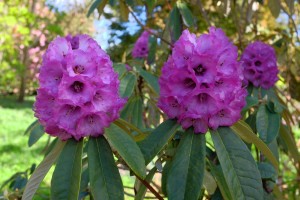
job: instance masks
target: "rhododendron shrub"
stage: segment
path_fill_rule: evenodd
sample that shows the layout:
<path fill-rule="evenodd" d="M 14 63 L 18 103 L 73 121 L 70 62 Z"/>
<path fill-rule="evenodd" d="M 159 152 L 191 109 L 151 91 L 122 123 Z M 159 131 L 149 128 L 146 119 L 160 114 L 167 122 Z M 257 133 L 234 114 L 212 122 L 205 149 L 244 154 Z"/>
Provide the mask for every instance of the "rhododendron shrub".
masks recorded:
<path fill-rule="evenodd" d="M 277 61 L 275 51 L 272 46 L 259 41 L 255 41 L 247 46 L 244 51 L 242 55 L 240 60 L 243 66 L 245 79 L 250 83 L 251 83 L 256 87 L 261 87 L 265 89 L 269 89 L 275 84 L 278 79 L 277 75 L 279 71 L 277 65 Z"/>
<path fill-rule="evenodd" d="M 209 128 L 216 129 L 220 126 L 231 126 L 242 117 L 240 113 L 245 104 L 246 89 L 242 86 L 243 76 L 243 72 L 241 67 L 237 60 L 238 54 L 237 47 L 232 44 L 221 29 L 211 27 L 208 34 L 203 34 L 198 38 L 187 30 L 185 30 L 179 39 L 174 45 L 172 52 L 162 69 L 162 74 L 159 80 L 161 91 L 158 106 L 167 114 L 169 118 L 174 118 L 186 129 L 193 126 L 195 133 L 206 133 Z"/>
<path fill-rule="evenodd" d="M 78 35 L 76 36 L 58 37 L 52 41 L 43 57 L 43 62 L 41 67 L 39 76 L 40 86 L 34 107 L 35 115 L 44 127 L 46 132 L 63 140 L 68 139 L 72 137 L 78 140 L 86 136 L 98 136 L 104 134 L 104 128 L 110 126 L 108 125 L 119 117 L 119 112 L 127 100 L 120 98 L 118 93 L 119 85 L 119 81 L 117 73 L 113 71 L 111 59 L 91 37 L 87 35 Z"/>

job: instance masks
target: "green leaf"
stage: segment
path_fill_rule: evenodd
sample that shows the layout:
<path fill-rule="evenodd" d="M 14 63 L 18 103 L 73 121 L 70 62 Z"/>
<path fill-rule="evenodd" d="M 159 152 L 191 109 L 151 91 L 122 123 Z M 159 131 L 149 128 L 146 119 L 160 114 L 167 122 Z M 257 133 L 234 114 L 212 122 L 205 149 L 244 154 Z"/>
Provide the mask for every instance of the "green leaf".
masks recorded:
<path fill-rule="evenodd" d="M 52 177 L 51 184 L 51 199 L 62 199 L 67 200 L 65 199 L 71 200 L 78 199 L 79 192 L 80 188 L 80 184 L 82 164 L 82 160 L 83 140 L 77 141 L 73 139 L 69 139 L 66 144 L 59 157 Z"/>
<path fill-rule="evenodd" d="M 128 21 L 129 11 L 129 10 L 126 4 L 123 0 L 119 1 L 120 8 L 119 12 L 120 10 L 120 16 L 122 21 Z"/>
<path fill-rule="evenodd" d="M 201 188 L 205 171 L 205 157 L 206 143 L 204 134 L 194 134 L 192 129 L 189 129 L 189 131 L 185 132 L 180 142 L 174 158 L 172 162 L 171 167 L 169 171 L 167 183 L 167 188 L 168 198 L 174 200 L 180 200 L 184 199 L 193 200 L 193 199 L 197 200 L 199 197 L 201 192 Z"/>
<path fill-rule="evenodd" d="M 125 74 L 127 75 L 121 80 L 120 85 L 120 93 L 122 97 L 130 97 L 132 94 L 134 90 L 137 79 L 135 75 L 131 73 L 127 73 L 129 74 Z"/>
<path fill-rule="evenodd" d="M 22 196 L 22 200 L 32 200 L 34 195 L 38 188 L 40 184 L 50 169 L 53 164 L 56 160 L 60 154 L 65 144 L 65 142 L 58 141 L 56 145 L 52 150 L 43 160 L 34 171 L 34 172 L 31 176 L 25 188 L 24 192 Z"/>
<path fill-rule="evenodd" d="M 114 63 L 113 66 L 114 70 L 118 73 L 119 78 L 123 77 L 123 76 L 126 72 L 127 71 L 126 67 L 124 63 Z"/>
<path fill-rule="evenodd" d="M 113 154 L 109 145 L 105 138 L 101 136 L 97 138 L 90 137 L 88 147 L 88 161 L 89 169 L 90 185 L 92 194 L 95 199 L 111 200 L 115 200 L 124 199 L 124 192 L 121 178 L 117 167 L 114 160 Z"/>
<path fill-rule="evenodd" d="M 203 184 L 204 188 L 206 189 L 209 195 L 215 194 L 213 193 L 215 192 L 217 188 L 217 184 L 214 178 L 211 174 L 211 173 L 206 170 L 205 171 L 204 175 Z"/>
<path fill-rule="evenodd" d="M 186 26 L 190 27 L 194 25 L 194 20 L 192 12 L 191 12 L 186 3 L 181 1 L 177 1 L 177 6 L 179 10 L 181 15 L 182 15 L 183 20 Z"/>
<path fill-rule="evenodd" d="M 249 96 L 247 96 L 246 99 L 247 104 L 246 105 L 243 109 L 243 112 L 246 111 L 252 107 L 258 104 L 259 102 L 257 97 Z"/>
<path fill-rule="evenodd" d="M 147 190 L 146 186 L 142 184 L 139 189 L 135 197 L 135 200 L 143 200 L 145 196 Z M 145 179 L 145 181 L 149 182 L 149 184 L 152 180 L 157 170 L 157 168 L 155 167 L 153 167 L 148 174 Z"/>
<path fill-rule="evenodd" d="M 180 125 L 178 124 L 176 120 L 167 120 L 161 124 L 155 129 L 151 132 L 147 138 L 140 142 L 138 144 L 143 154 L 145 159 L 146 165 L 160 152 L 167 143 L 174 135 L 177 129 Z"/>
<path fill-rule="evenodd" d="M 148 40 L 149 46 L 149 51 L 147 59 L 148 64 L 151 64 L 155 62 L 155 55 L 156 51 L 157 41 L 156 37 L 155 37 L 151 35 L 149 38 L 149 42 Z"/>
<path fill-rule="evenodd" d="M 171 10 L 169 18 L 169 25 L 170 33 L 172 42 L 173 44 L 176 40 L 177 41 L 181 34 L 182 30 L 182 23 L 180 15 L 180 13 L 177 7 L 176 6 Z"/>
<path fill-rule="evenodd" d="M 280 1 L 278 0 L 268 0 L 268 6 L 273 16 L 276 18 L 279 16 L 280 12 Z"/>
<path fill-rule="evenodd" d="M 30 132 L 30 134 L 28 142 L 28 146 L 30 147 L 38 141 L 44 134 L 44 129 L 42 125 L 41 125 L 37 122 L 38 123 L 34 126 Z"/>
<path fill-rule="evenodd" d="M 108 2 L 108 0 L 102 0 L 102 2 L 98 5 L 97 9 L 99 14 L 99 19 L 102 14 L 104 10 L 104 8 Z"/>
<path fill-rule="evenodd" d="M 294 139 L 291 133 L 287 127 L 281 124 L 280 130 L 280 134 L 282 137 L 282 138 L 287 145 L 288 149 L 288 151 L 291 156 L 294 160 L 295 163 L 299 163 L 300 161 L 300 155 L 298 149 L 298 148 Z"/>
<path fill-rule="evenodd" d="M 278 135 L 279 130 L 280 126 L 280 122 L 281 118 L 279 114 L 277 113 L 271 113 L 268 109 L 266 105 L 261 105 L 258 110 L 256 117 L 256 127 L 260 137 L 265 143 L 271 143 Z"/>
<path fill-rule="evenodd" d="M 226 182 L 224 175 L 224 174 L 220 165 L 216 166 L 214 166 L 211 162 L 211 169 L 212 173 L 214 176 L 217 182 L 218 188 L 219 188 L 223 198 L 226 200 L 232 200 L 231 193 L 230 195 L 229 187 Z"/>
<path fill-rule="evenodd" d="M 216 131 L 212 131 L 211 135 L 216 151 L 219 160 L 224 174 L 225 179 L 229 188 L 231 195 L 234 199 L 254 199 L 258 200 L 263 198 L 263 189 L 260 174 L 251 153 L 248 149 L 244 142 L 237 136 L 234 133 L 230 128 L 226 127 L 222 127 L 217 129 Z"/>
<path fill-rule="evenodd" d="M 145 161 L 142 153 L 138 146 L 131 137 L 120 128 L 117 126 L 113 124 L 112 123 L 110 127 L 106 129 L 105 134 L 105 135 L 110 143 L 113 147 L 113 148 L 117 150 L 119 154 L 136 175 L 142 178 L 145 178 L 146 174 L 146 170 Z"/>
<path fill-rule="evenodd" d="M 87 16 L 88 18 L 93 12 L 100 4 L 102 1 L 103 0 L 96 0 L 96 2 L 95 0 L 88 11 Z"/>
<path fill-rule="evenodd" d="M 262 180 L 263 179 L 270 179 L 275 176 L 276 176 L 276 172 L 274 168 L 271 164 L 263 162 L 259 163 L 258 164 L 258 168 L 260 172 Z"/>
<path fill-rule="evenodd" d="M 275 168 L 277 171 L 279 167 L 279 164 L 276 158 L 269 148 L 262 140 L 258 138 L 256 134 L 252 132 L 251 128 L 244 122 L 240 120 L 231 127 L 231 129 L 245 141 L 248 143 L 253 143 L 264 155 L 272 164 Z"/>
<path fill-rule="evenodd" d="M 161 189 L 164 195 L 167 196 L 167 184 L 168 174 L 171 167 L 172 162 L 170 161 L 172 160 L 167 160 L 164 166 L 163 167 L 162 173 L 161 184 Z"/>
<path fill-rule="evenodd" d="M 158 81 L 158 77 L 152 74 L 147 71 L 144 70 L 140 68 L 139 71 L 140 75 L 144 78 L 149 85 L 153 88 L 157 95 L 160 93 Z"/>
<path fill-rule="evenodd" d="M 147 12 L 148 15 L 152 15 L 151 14 L 154 8 L 157 1 L 158 0 L 146 0 Z"/>

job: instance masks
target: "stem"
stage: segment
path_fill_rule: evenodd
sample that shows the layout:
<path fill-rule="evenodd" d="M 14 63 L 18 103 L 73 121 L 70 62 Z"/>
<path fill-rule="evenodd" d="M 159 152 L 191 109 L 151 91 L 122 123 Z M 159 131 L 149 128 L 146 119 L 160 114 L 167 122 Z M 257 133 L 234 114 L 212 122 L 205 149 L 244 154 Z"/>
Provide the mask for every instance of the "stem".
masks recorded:
<path fill-rule="evenodd" d="M 126 5 L 127 6 L 130 13 L 134 18 L 135 20 L 142 28 L 143 29 L 149 32 L 149 33 L 157 38 L 159 38 L 159 39 L 172 47 L 173 47 L 172 43 L 166 40 L 160 36 L 156 33 L 154 32 L 149 28 L 144 25 L 143 24 L 137 17 L 134 13 L 133 9 L 123 0 L 123 1 Z"/>
<path fill-rule="evenodd" d="M 138 128 L 124 120 L 120 118 L 115 121 L 116 122 L 121 124 L 125 124 L 127 126 L 131 129 L 142 135 L 145 135 L 145 133 L 144 133 Z"/>
<path fill-rule="evenodd" d="M 144 185 L 154 194 L 156 198 L 160 200 L 164 200 L 162 196 L 152 187 L 149 183 L 141 178 L 135 174 L 135 175 L 139 180 Z"/>

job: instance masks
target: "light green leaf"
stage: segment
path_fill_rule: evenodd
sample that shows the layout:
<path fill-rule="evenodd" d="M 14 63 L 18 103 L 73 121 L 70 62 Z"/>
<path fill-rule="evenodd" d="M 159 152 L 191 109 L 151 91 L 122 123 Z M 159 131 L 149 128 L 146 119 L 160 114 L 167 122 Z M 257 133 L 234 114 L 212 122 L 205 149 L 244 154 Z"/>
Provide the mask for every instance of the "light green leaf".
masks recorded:
<path fill-rule="evenodd" d="M 192 12 L 191 12 L 186 3 L 181 1 L 177 1 L 177 6 L 179 10 L 184 22 L 186 26 L 190 27 L 194 25 L 194 20 Z"/>
<path fill-rule="evenodd" d="M 71 200 L 78 199 L 79 192 L 80 188 L 80 184 L 82 165 L 82 160 L 83 140 L 77 141 L 73 139 L 69 139 L 66 144 L 59 157 L 52 177 L 51 184 L 51 199 L 58 199 Z"/>
<path fill-rule="evenodd" d="M 203 180 L 205 167 L 205 160 L 206 152 L 205 154 L 206 147 L 205 134 L 194 134 L 191 128 L 189 131 L 185 132 L 180 142 L 174 158 L 172 162 L 171 167 L 169 171 L 167 183 L 167 188 L 168 198 L 174 200 L 180 200 L 184 199 L 193 200 L 197 200 L 199 197 L 201 192 L 201 188 Z"/>
<path fill-rule="evenodd" d="M 122 21 L 128 21 L 129 11 L 129 10 L 126 4 L 123 0 L 119 1 L 120 8 L 119 12 L 120 10 L 120 16 Z"/>
<path fill-rule="evenodd" d="M 215 194 L 214 193 L 217 188 L 217 184 L 214 178 L 211 174 L 211 173 L 206 170 L 205 171 L 204 175 L 203 184 L 204 188 L 206 189 L 209 195 Z"/>
<path fill-rule="evenodd" d="M 167 120 L 161 124 L 149 134 L 149 136 L 142 141 L 138 143 L 139 146 L 143 154 L 145 159 L 146 165 L 160 152 L 167 143 L 174 135 L 177 129 L 180 125 L 178 124 L 176 120 Z"/>
<path fill-rule="evenodd" d="M 247 199 L 254 199 L 258 200 L 263 199 L 263 189 L 260 174 L 254 159 L 253 158 L 251 153 L 243 141 L 241 141 L 239 137 L 237 137 L 231 129 L 227 127 L 223 127 L 216 130 L 217 131 L 212 131 L 211 135 L 216 151 L 219 160 L 224 174 L 224 176 L 230 191 L 230 193 L 234 200 Z"/>
<path fill-rule="evenodd" d="M 276 158 L 273 154 L 269 148 L 262 140 L 258 138 L 256 134 L 252 132 L 251 128 L 244 122 L 240 120 L 231 127 L 231 129 L 245 141 L 248 143 L 253 143 L 264 155 L 272 164 L 275 168 L 277 171 L 279 167 L 279 164 Z"/>
<path fill-rule="evenodd" d="M 268 6 L 273 16 L 276 18 L 279 16 L 280 12 L 280 1 L 278 0 L 268 0 Z"/>
<path fill-rule="evenodd" d="M 109 145 L 105 138 L 101 136 L 97 138 L 90 137 L 88 147 L 88 161 L 89 169 L 90 185 L 92 194 L 95 199 L 112 200 L 117 200 L 124 199 L 124 192 L 121 178 L 117 167 L 114 160 L 113 154 Z"/>
<path fill-rule="evenodd" d="M 117 150 L 119 154 L 136 175 L 142 178 L 145 178 L 146 174 L 146 170 L 145 161 L 142 153 L 138 146 L 131 137 L 120 128 L 117 126 L 113 124 L 111 124 L 111 126 L 105 130 L 105 135 L 107 138 L 109 142 L 113 147 L 113 148 Z"/>
<path fill-rule="evenodd" d="M 40 184 L 50 169 L 53 164 L 56 160 L 60 154 L 65 144 L 65 142 L 58 141 L 56 145 L 52 150 L 43 160 L 38 166 L 35 170 L 33 174 L 31 176 L 27 184 L 26 185 L 24 192 L 22 196 L 22 200 L 32 200 L 34 195 L 38 188 Z"/>

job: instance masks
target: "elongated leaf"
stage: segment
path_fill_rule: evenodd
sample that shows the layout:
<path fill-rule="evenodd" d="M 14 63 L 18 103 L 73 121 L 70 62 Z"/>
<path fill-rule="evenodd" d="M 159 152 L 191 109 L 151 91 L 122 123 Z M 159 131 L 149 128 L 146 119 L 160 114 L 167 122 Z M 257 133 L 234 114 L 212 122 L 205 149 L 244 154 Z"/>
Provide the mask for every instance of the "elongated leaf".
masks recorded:
<path fill-rule="evenodd" d="M 149 47 L 149 51 L 147 59 L 148 64 L 151 64 L 155 62 L 155 55 L 156 51 L 157 41 L 156 37 L 152 36 L 150 36 L 149 39 L 148 43 Z"/>
<path fill-rule="evenodd" d="M 191 12 L 186 3 L 181 1 L 177 1 L 177 6 L 179 10 L 185 24 L 185 25 L 189 27 L 194 25 L 194 20 L 192 12 Z"/>
<path fill-rule="evenodd" d="M 146 71 L 142 69 L 139 69 L 139 72 L 140 74 L 146 81 L 154 90 L 157 93 L 155 94 L 159 94 L 159 90 L 160 92 L 158 82 L 158 77 L 157 77 Z"/>
<path fill-rule="evenodd" d="M 147 190 L 146 186 L 142 184 L 139 189 L 135 197 L 135 200 L 143 200 L 145 196 Z M 151 181 L 157 170 L 157 168 L 155 167 L 153 167 L 148 174 L 145 179 L 145 181 L 150 182 L 151 182 Z"/>
<path fill-rule="evenodd" d="M 167 196 L 168 196 L 167 193 L 167 179 L 169 171 L 171 167 L 171 160 L 167 160 L 164 166 L 163 167 L 161 182 L 161 189 L 164 195 Z"/>
<path fill-rule="evenodd" d="M 22 200 L 29 200 L 33 199 L 33 197 L 39 186 L 42 181 L 50 169 L 53 164 L 60 154 L 65 144 L 65 142 L 58 141 L 56 145 L 52 150 L 44 159 L 35 170 L 33 174 L 31 176 L 25 188 L 24 192 L 22 196 Z"/>
<path fill-rule="evenodd" d="M 215 167 L 212 163 L 211 165 L 211 170 L 217 182 L 218 188 L 219 188 L 222 195 L 223 199 L 227 200 L 231 200 L 234 198 L 232 198 L 229 190 L 229 186 L 228 186 L 224 176 L 224 174 L 220 165 L 216 166 Z"/>
<path fill-rule="evenodd" d="M 275 168 L 277 171 L 279 167 L 279 164 L 276 158 L 273 154 L 269 148 L 262 140 L 258 138 L 256 134 L 252 132 L 251 128 L 244 122 L 243 121 L 239 121 L 230 128 L 245 141 L 248 143 L 253 143 L 265 156 L 272 164 Z"/>
<path fill-rule="evenodd" d="M 275 176 L 276 176 L 276 172 L 273 166 L 268 163 L 258 163 L 258 168 L 260 172 L 262 179 L 270 179 Z"/>
<path fill-rule="evenodd" d="M 79 192 L 80 188 L 80 184 L 82 164 L 82 160 L 83 140 L 79 141 L 75 141 L 74 139 L 69 139 L 66 144 L 59 157 L 52 177 L 51 184 L 51 199 L 58 199 L 71 200 L 78 199 Z"/>
<path fill-rule="evenodd" d="M 142 178 L 145 178 L 146 174 L 146 170 L 145 161 L 142 153 L 138 146 L 131 137 L 120 128 L 117 126 L 113 124 L 112 123 L 110 127 L 106 129 L 105 134 L 105 135 L 110 143 L 113 147 L 113 148 L 117 150 L 120 155 L 135 174 Z"/>
<path fill-rule="evenodd" d="M 167 143 L 174 135 L 176 131 L 179 126 L 179 124 L 177 124 L 176 120 L 167 120 L 161 124 L 154 130 L 153 130 L 147 138 L 140 142 L 138 144 L 143 154 L 145 159 L 146 165 L 160 152 Z"/>
<path fill-rule="evenodd" d="M 279 114 L 277 113 L 271 113 L 268 109 L 266 105 L 261 105 L 258 110 L 256 117 L 256 127 L 260 137 L 265 143 L 271 143 L 278 135 L 279 130 L 280 126 L 280 121 L 281 119 Z"/>
<path fill-rule="evenodd" d="M 204 175 L 203 184 L 204 188 L 206 189 L 209 195 L 215 194 L 214 193 L 217 188 L 217 184 L 214 178 L 211 174 L 211 173 L 206 170 L 205 171 Z"/>
<path fill-rule="evenodd" d="M 34 127 L 38 124 L 39 124 L 38 120 L 36 120 L 31 124 L 30 124 L 28 128 L 25 130 L 24 135 L 29 134 L 30 134 L 30 133 Z"/>
<path fill-rule="evenodd" d="M 234 133 L 229 127 L 225 127 L 223 128 L 219 128 L 215 131 L 213 131 L 211 135 L 223 172 L 232 197 L 237 200 L 244 199 L 257 199 L 255 200 L 263 199 L 263 190 L 260 173 L 254 160 L 250 152 L 245 144 Z"/>
<path fill-rule="evenodd" d="M 28 146 L 30 147 L 38 141 L 44 134 L 44 130 L 43 126 L 38 123 L 32 128 L 32 131 L 31 129 L 30 134 L 28 142 Z"/>
<path fill-rule="evenodd" d="M 120 85 L 120 93 L 122 97 L 130 97 L 134 90 L 136 82 L 137 79 L 135 75 L 131 73 L 129 73 L 121 80 Z"/>
<path fill-rule="evenodd" d="M 113 154 L 108 143 L 104 137 L 101 136 L 97 138 L 92 138 L 91 136 L 89 140 L 88 151 L 89 174 L 90 180 L 90 185 L 92 194 L 95 199 L 112 200 L 117 200 L 124 199 L 124 194 L 122 182 L 119 172 L 114 160 Z"/>
<path fill-rule="evenodd" d="M 249 96 L 247 96 L 246 99 L 247 104 L 243 109 L 243 111 L 246 111 L 250 108 L 258 104 L 259 102 L 257 97 Z"/>
<path fill-rule="evenodd" d="M 177 41 L 181 34 L 182 30 L 182 23 L 179 10 L 178 10 L 177 6 L 175 6 L 170 13 L 169 19 L 169 23 L 170 33 L 172 42 L 173 44 L 176 40 Z"/>
<path fill-rule="evenodd" d="M 176 200 L 188 199 L 189 200 L 198 199 L 200 195 L 205 169 L 205 151 L 206 143 L 204 134 L 194 134 L 192 130 L 185 132 L 180 142 L 173 161 L 168 175 L 167 186 L 167 191 L 169 199 Z"/>
<path fill-rule="evenodd" d="M 268 0 L 268 6 L 273 16 L 276 18 L 279 16 L 280 12 L 280 0 Z"/>
<path fill-rule="evenodd" d="M 129 10 L 125 2 L 121 0 L 120 2 L 119 0 L 120 10 L 120 16 L 122 21 L 128 21 L 129 11 Z"/>
<path fill-rule="evenodd" d="M 155 6 L 157 0 L 146 0 L 147 12 L 147 13 L 149 16 L 152 12 Z"/>
<path fill-rule="evenodd" d="M 280 130 L 280 134 L 282 137 L 282 138 L 287 145 L 288 146 L 288 150 L 291 156 L 294 160 L 295 164 L 296 163 L 300 162 L 300 155 L 296 144 L 293 137 L 289 131 L 288 128 L 282 125 L 281 124 Z"/>
<path fill-rule="evenodd" d="M 97 0 L 95 1 L 94 1 L 89 10 L 87 14 L 87 17 L 89 17 L 97 7 L 99 14 L 100 15 L 101 15 L 103 11 L 104 6 L 107 4 L 108 0 Z"/>

